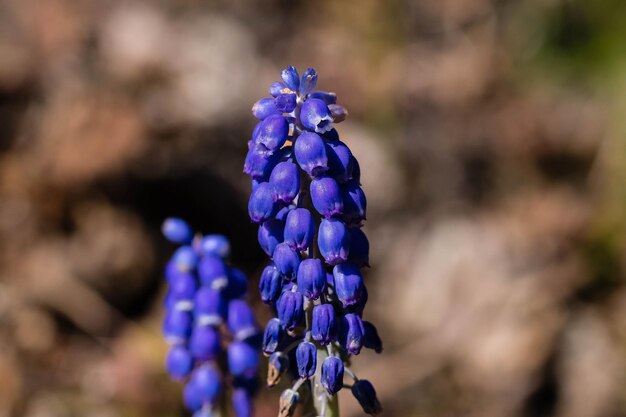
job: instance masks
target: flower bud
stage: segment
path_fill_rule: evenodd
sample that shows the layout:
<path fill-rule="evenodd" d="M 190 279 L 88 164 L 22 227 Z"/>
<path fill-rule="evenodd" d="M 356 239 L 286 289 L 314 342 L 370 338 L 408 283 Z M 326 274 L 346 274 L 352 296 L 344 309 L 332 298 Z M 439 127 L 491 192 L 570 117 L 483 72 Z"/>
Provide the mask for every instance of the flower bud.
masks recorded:
<path fill-rule="evenodd" d="M 235 415 L 237 417 L 253 417 L 253 405 L 252 396 L 248 389 L 242 388 L 235 388 L 232 393 L 232 399 L 231 401 Z"/>
<path fill-rule="evenodd" d="M 284 83 L 289 89 L 293 91 L 297 91 L 300 83 L 300 78 L 298 72 L 294 66 L 290 66 L 281 71 L 281 77 Z"/>
<path fill-rule="evenodd" d="M 383 349 L 383 343 L 381 339 L 375 326 L 371 322 L 367 321 L 363 321 L 364 331 L 365 331 L 364 336 L 364 345 L 366 348 L 373 349 L 377 353 L 382 353 Z"/>
<path fill-rule="evenodd" d="M 291 389 L 285 389 L 281 394 L 279 402 L 279 410 L 278 417 L 289 417 L 293 416 L 297 403 L 299 400 L 299 394 L 295 391 Z"/>
<path fill-rule="evenodd" d="M 301 342 L 298 346 L 296 350 L 296 360 L 298 369 L 298 373 L 301 378 L 308 378 L 312 377 L 315 373 L 316 369 L 317 351 L 316 347 L 313 343 L 309 342 Z"/>
<path fill-rule="evenodd" d="M 357 314 L 352 313 L 348 313 L 341 318 L 339 326 L 338 340 L 340 344 L 349 354 L 358 355 L 364 343 L 364 335 L 365 331 L 362 320 Z"/>
<path fill-rule="evenodd" d="M 291 203 L 297 195 L 300 189 L 300 185 L 299 170 L 296 164 L 288 161 L 277 163 L 272 171 L 269 182 L 271 188 L 272 198 L 276 201 L 286 203 Z"/>
<path fill-rule="evenodd" d="M 307 68 L 302 75 L 301 82 L 299 88 L 299 93 L 301 96 L 305 96 L 311 92 L 315 87 L 317 83 L 318 76 L 316 70 L 313 68 Z"/>
<path fill-rule="evenodd" d="M 279 271 L 273 263 L 271 263 L 265 267 L 261 275 L 259 283 L 259 289 L 263 303 L 268 304 L 274 303 L 279 297 L 282 285 L 282 278 Z"/>
<path fill-rule="evenodd" d="M 188 309 L 191 306 L 197 290 L 197 284 L 195 276 L 188 272 L 182 272 L 175 275 L 170 282 L 170 294 L 171 300 L 174 304 L 174 308 Z"/>
<path fill-rule="evenodd" d="M 342 184 L 348 181 L 352 178 L 353 162 L 353 157 L 351 152 L 347 146 L 339 140 L 327 141 L 327 152 L 329 169 L 327 175 L 333 177 L 337 182 Z"/>
<path fill-rule="evenodd" d="M 275 82 L 273 83 L 272 83 L 269 89 L 269 92 L 271 96 L 275 97 L 284 92 L 287 88 L 287 87 L 284 83 L 280 82 Z"/>
<path fill-rule="evenodd" d="M 330 395 L 336 394 L 343 386 L 344 367 L 341 359 L 334 356 L 330 356 L 323 361 L 321 371 L 321 383 Z"/>
<path fill-rule="evenodd" d="M 267 355 L 271 354 L 277 351 L 278 347 L 281 342 L 283 338 L 283 329 L 280 320 L 277 318 L 273 318 L 269 320 L 266 326 L 262 343 L 262 348 L 263 352 Z"/>
<path fill-rule="evenodd" d="M 230 244 L 228 240 L 225 236 L 218 234 L 210 234 L 203 237 L 198 245 L 197 251 L 199 251 L 202 256 L 215 256 L 224 259 L 230 256 Z"/>
<path fill-rule="evenodd" d="M 364 286 L 362 277 L 358 267 L 351 263 L 345 262 L 335 266 L 333 270 L 334 284 L 336 294 L 338 298 L 342 303 L 344 307 L 357 304 L 363 296 Z"/>
<path fill-rule="evenodd" d="M 221 339 L 219 331 L 215 327 L 209 326 L 196 326 L 193 330 L 189 344 L 189 349 L 191 354 L 195 359 L 203 361 L 212 360 L 217 358 L 221 351 Z"/>
<path fill-rule="evenodd" d="M 271 115 L 280 114 L 275 105 L 274 98 L 262 98 L 255 103 L 252 108 L 252 114 L 258 119 L 263 120 Z"/>
<path fill-rule="evenodd" d="M 173 344 L 180 344 L 185 342 L 190 336 L 192 329 L 192 316 L 190 312 L 186 310 L 179 310 L 175 309 L 175 310 L 168 311 L 165 317 L 163 325 L 163 333 L 168 343 Z"/>
<path fill-rule="evenodd" d="M 284 93 L 277 96 L 274 100 L 275 109 L 282 113 L 291 113 L 296 107 L 297 101 L 296 94 L 292 93 Z"/>
<path fill-rule="evenodd" d="M 289 133 L 289 124 L 283 116 L 279 115 L 271 115 L 262 121 L 256 135 L 253 138 L 254 142 L 264 146 L 270 153 L 279 150 L 284 145 Z"/>
<path fill-rule="evenodd" d="M 277 303 L 277 308 L 278 318 L 281 324 L 288 332 L 292 332 L 300 323 L 303 317 L 304 312 L 303 309 L 303 298 L 301 294 L 297 292 L 290 292 L 284 292 L 280 297 Z"/>
<path fill-rule="evenodd" d="M 334 123 L 339 123 L 345 120 L 348 114 L 348 112 L 346 108 L 340 105 L 336 104 L 329 104 L 328 107 L 332 117 Z"/>
<path fill-rule="evenodd" d="M 325 217 L 328 218 L 343 212 L 343 199 L 340 188 L 335 180 L 329 177 L 320 177 L 313 180 L 310 185 L 310 193 L 313 205 L 318 212 Z"/>
<path fill-rule="evenodd" d="M 191 384 L 193 384 L 199 393 L 203 404 L 214 405 L 217 401 L 221 392 L 222 388 L 221 376 L 216 368 L 210 365 L 206 365 L 197 369 L 192 375 Z"/>
<path fill-rule="evenodd" d="M 288 370 L 289 366 L 289 359 L 287 355 L 281 352 L 274 352 L 269 358 L 268 363 L 267 386 L 272 387 L 276 385 L 280 380 L 283 374 Z"/>
<path fill-rule="evenodd" d="M 166 360 L 166 370 L 171 377 L 176 380 L 181 380 L 185 378 L 190 374 L 193 367 L 193 360 L 188 350 L 181 346 L 174 346 L 169 350 Z"/>
<path fill-rule="evenodd" d="M 300 118 L 303 126 L 308 130 L 318 133 L 323 133 L 332 129 L 333 120 L 328 107 L 325 102 L 319 99 L 309 98 L 303 103 L 300 114 Z"/>
<path fill-rule="evenodd" d="M 356 266 L 360 267 L 369 266 L 369 242 L 364 232 L 359 228 L 349 228 L 350 242 L 350 250 L 348 256 L 348 260 L 355 264 Z"/>
<path fill-rule="evenodd" d="M 328 160 L 325 142 L 320 136 L 315 133 L 305 131 L 296 139 L 294 146 L 294 152 L 296 160 L 301 168 L 308 174 L 313 177 L 316 177 L 324 174 L 328 169 Z"/>
<path fill-rule="evenodd" d="M 342 262 L 345 262 L 348 258 L 350 247 L 350 237 L 348 229 L 342 221 L 330 218 L 322 220 L 319 228 L 318 241 L 318 245 L 321 254 L 329 265 L 335 265 Z"/>
<path fill-rule="evenodd" d="M 324 346 L 335 340 L 336 334 L 335 311 L 332 304 L 320 304 L 314 306 L 312 313 L 311 335 L 313 339 Z"/>
<path fill-rule="evenodd" d="M 200 392 L 193 382 L 192 383 L 193 379 L 185 385 L 183 392 L 183 398 L 185 407 L 188 411 L 193 412 L 199 410 L 202 406 L 202 397 Z"/>
<path fill-rule="evenodd" d="M 273 254 L 273 260 L 277 268 L 287 279 L 294 279 L 300 263 L 300 256 L 298 252 L 293 249 L 285 242 L 284 242 L 277 245 Z"/>
<path fill-rule="evenodd" d="M 372 415 L 376 415 L 382 412 L 382 407 L 376 395 L 376 392 L 373 386 L 368 380 L 360 379 L 353 384 L 351 389 L 352 393 L 363 409 L 365 413 Z"/>
<path fill-rule="evenodd" d="M 171 243 L 187 244 L 191 242 L 193 238 L 193 233 L 190 227 L 183 219 L 175 217 L 170 217 L 165 220 L 162 226 L 162 233 Z"/>
<path fill-rule="evenodd" d="M 198 262 L 198 257 L 197 255 L 191 246 L 185 245 L 187 246 L 182 246 L 176 250 L 172 256 L 172 261 L 178 271 L 187 272 L 193 270 L 196 266 Z"/>
<path fill-rule="evenodd" d="M 245 340 L 257 334 L 258 332 L 258 328 L 253 311 L 246 301 L 238 299 L 230 301 L 228 309 L 228 329 L 235 339 L 240 340 Z"/>
<path fill-rule="evenodd" d="M 324 103 L 328 105 L 335 104 L 337 100 L 337 98 L 336 94 L 332 92 L 321 91 L 317 91 L 311 92 L 308 96 L 309 99 L 319 99 L 323 101 Z"/>
<path fill-rule="evenodd" d="M 258 240 L 259 244 L 266 254 L 271 257 L 276 246 L 284 240 L 283 237 L 284 222 L 277 219 L 268 219 L 259 226 L 258 233 Z"/>
<path fill-rule="evenodd" d="M 259 184 L 251 194 L 248 206 L 248 212 L 252 221 L 256 223 L 260 223 L 272 217 L 277 212 L 277 206 L 272 197 L 271 187 L 269 183 L 264 182 Z"/>
<path fill-rule="evenodd" d="M 302 251 L 307 250 L 313 241 L 315 233 L 315 221 L 310 211 L 304 208 L 297 208 L 288 212 L 284 229 L 284 240 L 292 248 Z"/>
<path fill-rule="evenodd" d="M 198 265 L 198 274 L 202 285 L 218 291 L 226 287 L 228 279 L 227 274 L 227 267 L 222 259 L 216 256 L 203 256 Z"/>
<path fill-rule="evenodd" d="M 235 376 L 254 377 L 259 367 L 259 358 L 256 350 L 252 346 L 245 342 L 239 341 L 232 341 L 228 348 L 228 365 L 230 373 Z"/>
<path fill-rule="evenodd" d="M 342 217 L 346 222 L 348 224 L 360 226 L 365 219 L 366 221 L 366 209 L 367 203 L 365 194 L 359 185 L 354 181 L 349 181 L 342 189 L 344 208 L 343 215 Z"/>
<path fill-rule="evenodd" d="M 299 266 L 297 273 L 297 291 L 309 299 L 312 300 L 319 298 L 324 291 L 326 283 L 326 273 L 321 260 L 314 258 L 310 258 L 302 261 Z"/>
<path fill-rule="evenodd" d="M 245 159 L 243 172 L 245 173 L 255 180 L 267 180 L 274 166 L 279 162 L 281 154 L 280 152 L 276 152 L 269 154 L 266 149 L 261 145 L 257 145 L 255 144 L 249 149 Z"/>
<path fill-rule="evenodd" d="M 227 302 L 222 293 L 209 287 L 201 287 L 196 294 L 194 305 L 194 317 L 196 321 L 196 325 L 204 326 L 211 325 L 215 326 L 221 324 L 227 315 Z"/>

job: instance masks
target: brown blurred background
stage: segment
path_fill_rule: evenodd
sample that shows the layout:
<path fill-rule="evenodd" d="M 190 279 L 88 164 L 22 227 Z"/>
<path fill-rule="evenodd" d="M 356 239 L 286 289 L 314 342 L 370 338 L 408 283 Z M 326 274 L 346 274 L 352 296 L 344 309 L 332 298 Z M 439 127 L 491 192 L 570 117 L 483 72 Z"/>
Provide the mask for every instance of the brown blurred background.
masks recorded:
<path fill-rule="evenodd" d="M 336 91 L 351 117 L 337 128 L 360 161 L 370 210 L 367 224 L 373 268 L 365 275 L 371 292 L 366 318 L 378 324 L 386 345 L 383 356 L 365 352 L 354 362 L 359 375 L 376 383 L 387 416 L 554 416 L 559 417 L 626 416 L 626 112 L 626 4 L 621 0 L 497 0 L 212 1 L 190 0 L 0 0 L 0 417 L 96 417 L 183 416 L 179 385 L 168 380 L 162 368 L 166 347 L 160 335 L 163 287 L 160 270 L 172 249 L 159 234 L 159 225 L 168 214 L 187 218 L 197 230 L 227 234 L 234 243 L 234 262 L 247 270 L 254 288 L 264 261 L 245 211 L 249 184 L 241 169 L 254 121 L 248 110 L 286 65 L 314 66 L 320 74 L 319 88 Z M 278 392 L 263 390 L 257 401 L 259 417 L 275 415 Z M 350 395 L 341 398 L 344 417 L 361 415 Z M 262 321 L 268 309 L 256 302 Z"/>

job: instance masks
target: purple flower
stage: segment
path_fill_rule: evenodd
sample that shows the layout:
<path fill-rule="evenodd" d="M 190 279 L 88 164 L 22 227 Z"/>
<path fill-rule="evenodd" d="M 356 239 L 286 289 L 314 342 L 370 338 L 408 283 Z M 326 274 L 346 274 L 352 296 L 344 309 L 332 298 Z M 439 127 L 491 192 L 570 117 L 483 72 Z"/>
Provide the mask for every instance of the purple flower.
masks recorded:
<path fill-rule="evenodd" d="M 297 139 L 294 145 L 294 151 L 295 157 L 301 169 L 311 176 L 316 177 L 324 174 L 328 169 L 328 161 L 326 145 L 322 138 L 314 132 L 303 132 Z"/>
<path fill-rule="evenodd" d="M 319 259 L 313 258 L 302 260 L 299 266 L 297 273 L 297 280 L 298 292 L 299 292 L 310 300 L 318 299 L 325 289 L 326 281 L 326 273 L 322 263 Z"/>
<path fill-rule="evenodd" d="M 275 248 L 278 244 L 283 242 L 283 238 L 284 222 L 277 219 L 268 219 L 259 226 L 258 233 L 258 240 L 259 244 L 266 254 L 271 257 L 273 254 Z"/>
<path fill-rule="evenodd" d="M 228 365 L 230 373 L 235 376 L 253 377 L 256 373 L 259 365 L 259 356 L 255 348 L 243 341 L 233 341 L 228 348 Z"/>
<path fill-rule="evenodd" d="M 193 330 L 189 345 L 190 352 L 195 359 L 204 361 L 216 359 L 221 351 L 221 340 L 219 332 L 215 327 L 209 326 L 196 326 Z"/>
<path fill-rule="evenodd" d="M 224 288 L 227 284 L 227 268 L 223 260 L 216 256 L 204 256 L 200 261 L 198 267 L 198 274 L 202 285 L 218 290 Z"/>
<path fill-rule="evenodd" d="M 335 180 L 329 177 L 320 177 L 313 180 L 310 185 L 310 192 L 313 205 L 318 213 L 328 218 L 343 212 L 343 199 L 340 188 Z"/>
<path fill-rule="evenodd" d="M 198 325 L 218 325 L 222 323 L 227 314 L 227 301 L 220 292 L 210 287 L 202 287 L 197 292 L 195 296 L 194 310 L 194 319 Z"/>
<path fill-rule="evenodd" d="M 270 152 L 275 152 L 283 146 L 289 134 L 289 124 L 283 116 L 279 115 L 271 115 L 262 121 L 256 135 L 252 138 L 256 143 L 262 145 Z"/>
<path fill-rule="evenodd" d="M 181 346 L 173 346 L 168 353 L 166 360 L 166 370 L 171 377 L 176 380 L 182 380 L 190 374 L 193 368 L 193 360 L 188 350 Z"/>
<path fill-rule="evenodd" d="M 228 312 L 228 327 L 230 332 L 234 337 L 236 339 L 241 340 L 245 340 L 257 334 L 258 334 L 258 327 L 254 315 L 254 313 L 248 303 L 243 300 L 237 299 L 238 300 L 233 300 L 229 303 Z"/>
<path fill-rule="evenodd" d="M 382 407 L 377 397 L 376 392 L 372 384 L 367 380 L 359 379 L 352 385 L 351 391 L 363 409 L 365 413 L 372 415 L 376 415 L 382 412 Z"/>
<path fill-rule="evenodd" d="M 296 107 L 296 102 L 297 98 L 295 93 L 284 93 L 277 96 L 274 100 L 274 105 L 278 112 L 283 113 L 291 113 Z"/>
<path fill-rule="evenodd" d="M 338 340 L 342 347 L 349 353 L 353 355 L 358 355 L 364 344 L 364 338 L 365 331 L 363 323 L 361 319 L 357 314 L 349 313 L 342 317 L 339 323 L 339 327 Z"/>
<path fill-rule="evenodd" d="M 178 310 L 176 309 L 168 311 L 165 317 L 163 325 L 163 332 L 166 339 L 170 344 L 180 344 L 185 342 L 191 334 L 193 324 L 191 312 L 184 310 Z"/>
<path fill-rule="evenodd" d="M 172 256 L 172 261 L 175 266 L 177 270 L 184 272 L 193 270 L 196 266 L 198 262 L 198 257 L 197 255 L 191 246 L 182 246 L 176 250 Z"/>
<path fill-rule="evenodd" d="M 280 320 L 277 318 L 272 318 L 267 324 L 264 333 L 262 344 L 262 349 L 264 353 L 269 355 L 277 351 L 278 347 L 282 341 L 283 337 L 283 329 Z"/>
<path fill-rule="evenodd" d="M 301 96 L 305 96 L 311 92 L 315 87 L 317 83 L 318 76 L 316 70 L 313 68 L 307 68 L 303 73 L 299 88 L 299 93 Z"/>
<path fill-rule="evenodd" d="M 277 308 L 278 318 L 281 324 L 288 332 L 292 332 L 300 323 L 304 315 L 303 306 L 303 298 L 301 294 L 297 292 L 288 291 L 283 293 L 280 297 L 277 303 Z"/>
<path fill-rule="evenodd" d="M 300 116 L 302 124 L 306 129 L 318 133 L 323 133 L 332 129 L 333 119 L 328 107 L 325 102 L 319 99 L 310 98 L 304 102 L 302 106 Z"/>
<path fill-rule="evenodd" d="M 273 254 L 273 260 L 277 268 L 287 279 L 291 279 L 295 278 L 300 262 L 300 256 L 298 252 L 293 249 L 285 242 L 284 242 L 277 245 Z"/>
<path fill-rule="evenodd" d="M 343 386 L 344 367 L 341 359 L 334 356 L 330 356 L 323 361 L 321 371 L 321 385 L 327 390 L 330 395 L 336 394 Z"/>
<path fill-rule="evenodd" d="M 344 208 L 343 216 L 342 217 L 346 222 L 348 224 L 360 226 L 365 219 L 366 221 L 366 209 L 367 203 L 365 195 L 360 186 L 355 181 L 350 181 L 342 187 L 343 194 Z"/>
<path fill-rule="evenodd" d="M 300 183 L 299 170 L 296 164 L 286 161 L 277 164 L 272 171 L 269 182 L 273 200 L 278 202 L 289 203 L 295 198 L 299 191 L 300 187 Z"/>
<path fill-rule="evenodd" d="M 235 388 L 232 393 L 232 405 L 235 412 L 235 417 L 253 417 L 253 408 L 252 397 L 248 389 L 242 388 Z"/>
<path fill-rule="evenodd" d="M 316 347 L 313 343 L 307 342 L 303 342 L 298 345 L 296 352 L 296 360 L 298 369 L 298 373 L 301 378 L 310 378 L 315 374 L 316 368 L 317 351 Z"/>
<path fill-rule="evenodd" d="M 211 234 L 203 237 L 199 242 L 200 242 L 196 250 L 203 256 L 215 256 L 219 257 L 223 259 L 227 258 L 230 254 L 230 245 L 228 240 L 225 236 L 217 234 Z"/>
<path fill-rule="evenodd" d="M 252 193 L 248 205 L 248 212 L 251 220 L 256 223 L 260 223 L 272 217 L 277 212 L 277 206 L 272 197 L 271 187 L 269 183 L 260 183 Z"/>
<path fill-rule="evenodd" d="M 221 377 L 218 371 L 214 366 L 209 365 L 207 366 L 203 366 L 197 369 L 192 375 L 191 384 L 193 384 L 197 390 L 203 403 L 214 405 L 217 401 L 222 389 Z"/>
<path fill-rule="evenodd" d="M 333 270 L 335 289 L 338 299 L 342 302 L 343 306 L 350 306 L 358 303 L 363 296 L 364 290 L 364 286 L 362 277 L 358 267 L 351 263 L 347 262 L 336 265 Z"/>
<path fill-rule="evenodd" d="M 244 164 L 243 172 L 245 173 L 255 180 L 267 180 L 274 166 L 279 162 L 281 154 L 280 152 L 270 153 L 267 152 L 266 148 L 261 145 L 254 144 L 248 151 Z"/>
<path fill-rule="evenodd" d="M 281 77 L 284 83 L 289 89 L 293 91 L 297 91 L 300 83 L 300 78 L 298 73 L 295 67 L 291 66 L 285 68 L 281 73 Z"/>
<path fill-rule="evenodd" d="M 321 254 L 329 265 L 335 265 L 347 261 L 350 248 L 350 237 L 348 229 L 342 221 L 335 219 L 323 219 L 320 225 L 318 236 L 318 246 Z"/>
<path fill-rule="evenodd" d="M 275 97 L 284 92 L 286 92 L 287 88 L 287 87 L 284 83 L 280 82 L 276 82 L 272 83 L 269 89 L 270 95 L 274 97 Z"/>
<path fill-rule="evenodd" d="M 314 306 L 312 314 L 311 334 L 313 339 L 324 346 L 335 340 L 336 333 L 335 312 L 332 304 L 320 304 Z"/>
<path fill-rule="evenodd" d="M 193 233 L 189 225 L 183 220 L 179 218 L 175 217 L 170 218 L 166 219 L 162 226 L 162 232 L 165 237 L 173 243 L 184 244 L 190 243 L 193 238 Z"/>
<path fill-rule="evenodd" d="M 263 269 L 259 283 L 259 288 L 262 301 L 267 304 L 271 304 L 275 302 L 280 294 L 282 283 L 282 278 L 279 271 L 273 263 L 271 263 Z"/>
<path fill-rule="evenodd" d="M 275 105 L 274 98 L 262 98 L 253 105 L 252 110 L 252 114 L 258 119 L 263 120 L 268 117 L 272 115 L 278 114 L 280 113 L 277 109 Z"/>
<path fill-rule="evenodd" d="M 287 215 L 284 231 L 284 241 L 290 246 L 301 251 L 307 250 L 313 241 L 315 233 L 315 222 L 310 211 L 304 208 L 298 208 L 290 211 Z"/>
<path fill-rule="evenodd" d="M 353 157 L 351 152 L 347 146 L 342 142 L 338 140 L 327 142 L 328 167 L 329 165 L 328 175 L 336 179 L 336 181 L 343 184 L 352 178 L 353 162 Z"/>

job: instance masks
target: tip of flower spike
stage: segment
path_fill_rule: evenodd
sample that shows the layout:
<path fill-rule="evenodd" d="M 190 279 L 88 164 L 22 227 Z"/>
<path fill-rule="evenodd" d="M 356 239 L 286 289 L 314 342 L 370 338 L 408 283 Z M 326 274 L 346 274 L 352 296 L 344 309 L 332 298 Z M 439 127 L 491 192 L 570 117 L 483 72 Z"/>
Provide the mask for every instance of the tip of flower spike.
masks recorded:
<path fill-rule="evenodd" d="M 170 242 L 175 243 L 182 244 L 186 244 L 191 242 L 193 238 L 193 233 L 190 227 L 187 222 L 180 218 L 176 217 L 170 217 L 165 220 L 162 225 L 161 230 L 163 234 Z"/>

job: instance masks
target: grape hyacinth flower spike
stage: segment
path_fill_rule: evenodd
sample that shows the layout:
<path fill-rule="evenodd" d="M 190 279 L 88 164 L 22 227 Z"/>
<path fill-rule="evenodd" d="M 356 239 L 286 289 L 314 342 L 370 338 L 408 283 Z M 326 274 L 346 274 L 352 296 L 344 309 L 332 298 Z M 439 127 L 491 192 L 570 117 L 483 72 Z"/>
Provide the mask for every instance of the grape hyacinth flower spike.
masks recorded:
<path fill-rule="evenodd" d="M 223 403 L 222 398 L 227 390 L 232 393 L 232 407 L 237 417 L 252 417 L 252 400 L 258 385 L 261 331 L 255 320 L 251 307 L 244 299 L 247 286 L 244 274 L 227 263 L 230 252 L 229 240 L 221 235 L 194 235 L 188 224 L 180 218 L 169 218 L 163 223 L 162 232 L 169 241 L 181 246 L 174 252 L 165 269 L 168 290 L 165 301 L 166 316 L 163 325 L 163 331 L 170 348 L 166 361 L 166 369 L 171 378 L 185 384 L 183 396 L 186 408 L 197 417 L 212 416 Z M 230 390 L 226 389 L 227 380 L 231 386 Z"/>
<path fill-rule="evenodd" d="M 281 79 L 270 86 L 270 97 L 260 99 L 252 108 L 252 113 L 259 121 L 252 135 L 244 165 L 244 172 L 252 178 L 252 191 L 248 206 L 251 220 L 259 225 L 258 242 L 271 260 L 262 272 L 259 285 L 262 301 L 271 307 L 276 316 L 267 323 L 263 338 L 262 350 L 269 358 L 267 382 L 269 387 L 278 384 L 281 378 L 290 377 L 291 383 L 280 396 L 279 416 L 291 416 L 302 399 L 313 398 L 301 406 L 315 409 L 303 409 L 303 414 L 330 417 L 338 416 L 337 392 L 348 387 L 366 413 L 374 415 L 382 411 L 374 387 L 369 381 L 359 379 L 349 367 L 349 359 L 366 348 L 382 353 L 382 342 L 374 325 L 362 318 L 368 295 L 361 269 L 369 266 L 369 242 L 362 229 L 366 216 L 367 201 L 360 182 L 360 166 L 354 154 L 340 138 L 334 126 L 346 118 L 348 111 L 338 103 L 335 93 L 314 90 L 319 76 L 313 68 L 306 69 L 301 78 L 294 66 L 282 70 Z"/>

